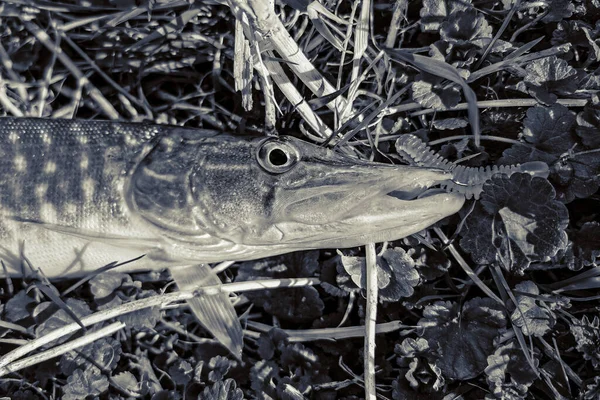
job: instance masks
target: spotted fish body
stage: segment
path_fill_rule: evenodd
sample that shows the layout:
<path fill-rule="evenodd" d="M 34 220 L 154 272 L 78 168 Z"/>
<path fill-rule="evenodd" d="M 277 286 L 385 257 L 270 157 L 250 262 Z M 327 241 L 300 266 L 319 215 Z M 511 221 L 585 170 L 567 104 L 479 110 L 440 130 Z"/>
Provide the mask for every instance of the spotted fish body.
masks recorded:
<path fill-rule="evenodd" d="M 116 261 L 126 261 L 147 254 L 146 258 L 127 265 L 127 270 L 169 267 L 181 290 L 192 290 L 199 286 L 216 285 L 221 282 L 206 264 L 197 263 L 190 265 L 165 254 L 164 249 L 169 247 L 144 219 L 139 217 L 128 193 L 138 192 L 147 201 L 147 194 L 165 187 L 143 187 L 155 179 L 166 179 L 168 183 L 178 182 L 177 168 L 165 175 L 154 173 L 152 178 L 138 171 L 139 189 L 132 189 L 132 176 L 154 150 L 188 140 L 199 142 L 216 136 L 216 132 L 154 125 L 101 121 L 80 121 L 21 118 L 0 118 L 0 256 L 10 275 L 27 276 L 37 269 L 50 278 L 80 275 Z M 237 315 L 225 293 L 187 300 L 202 325 L 237 357 L 241 358 L 242 332 Z M 172 207 L 185 192 L 174 190 L 163 197 L 159 191 L 156 198 L 163 200 L 163 206 Z M 24 257 L 30 263 L 22 263 Z"/>
<path fill-rule="evenodd" d="M 448 180 L 452 174 L 438 169 L 386 165 L 358 160 L 292 137 L 244 139 L 207 130 L 119 122 L 17 118 L 0 118 L 0 256 L 10 275 L 29 275 L 27 264 L 51 278 L 81 275 L 116 261 L 125 261 L 144 255 L 142 259 L 123 266 L 122 271 L 169 268 L 181 289 L 220 284 L 219 279 L 205 263 L 254 259 L 306 249 L 356 247 L 367 243 L 398 239 L 419 231 L 460 209 L 464 202 L 464 195 L 449 193 L 422 193 L 429 187 Z M 188 302 L 201 323 L 239 358 L 242 350 L 242 329 L 226 294 L 194 298 Z"/>
<path fill-rule="evenodd" d="M 179 135 L 183 132 L 200 137 L 215 136 L 214 132 L 161 126 L 101 121 L 82 121 L 3 118 L 0 122 L 0 253 L 12 274 L 21 274 L 21 242 L 23 252 L 34 268 L 39 268 L 50 276 L 78 275 L 117 260 L 123 261 L 137 257 L 149 250 L 151 258 L 137 264 L 139 268 L 158 268 L 168 266 L 169 262 L 159 256 L 162 248 L 160 237 L 148 229 L 148 224 L 132 213 L 125 195 L 131 172 L 152 149 L 159 136 Z M 91 236 L 96 236 L 99 240 L 90 242 Z M 77 228 L 72 233 L 68 228 Z"/>

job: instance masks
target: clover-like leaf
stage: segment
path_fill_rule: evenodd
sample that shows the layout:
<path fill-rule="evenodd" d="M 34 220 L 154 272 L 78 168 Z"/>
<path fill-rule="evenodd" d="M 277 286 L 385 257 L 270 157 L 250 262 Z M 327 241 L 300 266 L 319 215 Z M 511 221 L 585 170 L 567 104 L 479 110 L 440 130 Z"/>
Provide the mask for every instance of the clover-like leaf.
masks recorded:
<path fill-rule="evenodd" d="M 261 357 L 266 360 L 270 360 L 274 358 L 277 351 L 281 352 L 281 349 L 289 344 L 288 335 L 283 331 L 276 328 L 272 328 L 266 333 L 261 334 L 257 342 L 258 346 L 258 352 Z"/>
<path fill-rule="evenodd" d="M 417 322 L 419 326 L 425 328 L 423 337 L 427 339 L 432 348 L 437 348 L 437 354 L 436 364 L 442 371 L 444 376 L 451 379 L 463 380 L 472 378 L 483 372 L 487 364 L 487 358 L 494 350 L 493 341 L 506 326 L 506 320 L 502 306 L 490 299 L 476 298 L 465 303 L 461 312 L 457 304 L 448 302 L 437 302 L 431 306 L 427 306 L 423 312 L 423 318 Z"/>
<path fill-rule="evenodd" d="M 114 272 L 109 273 L 102 273 L 95 276 L 89 281 L 90 290 L 95 299 L 103 298 L 108 296 L 120 287 L 124 281 L 132 279 L 128 275 L 120 273 Z"/>
<path fill-rule="evenodd" d="M 515 164 L 531 161 L 542 161 L 551 166 L 549 179 L 552 183 L 556 190 L 556 199 L 564 203 L 568 203 L 577 198 L 585 198 L 594 194 L 600 186 L 600 158 L 596 152 L 586 152 L 578 153 L 561 158 L 539 150 L 533 147 L 528 147 L 520 145 L 515 145 L 505 151 L 501 160 L 502 163 Z"/>
<path fill-rule="evenodd" d="M 108 378 L 99 372 L 99 370 L 90 368 L 85 370 L 77 369 L 67 378 L 67 384 L 63 388 L 63 400 L 79 400 L 87 398 L 89 396 L 97 396 L 105 392 L 109 387 Z"/>
<path fill-rule="evenodd" d="M 442 23 L 440 31 L 442 39 L 454 47 L 463 48 L 476 47 L 481 48 L 491 41 L 492 33 L 492 29 L 483 15 L 478 12 L 475 8 L 470 8 L 452 13 L 450 17 Z"/>
<path fill-rule="evenodd" d="M 178 359 L 170 366 L 168 371 L 171 378 L 175 384 L 180 385 L 186 385 L 191 381 L 193 377 L 194 369 L 190 363 L 185 360 Z"/>
<path fill-rule="evenodd" d="M 545 57 L 546 58 L 537 59 L 526 65 L 526 75 L 523 81 L 529 90 L 530 94 L 543 103 L 548 105 L 556 102 L 557 98 L 557 94 L 570 94 L 577 90 L 577 71 L 570 66 L 566 61 L 555 56 Z"/>
<path fill-rule="evenodd" d="M 576 118 L 575 114 L 563 105 L 555 104 L 549 107 L 541 106 L 532 107 L 528 109 L 523 125 L 524 129 L 520 136 L 525 142 L 533 145 L 537 149 L 557 156 L 571 149 L 576 143 L 572 134 L 572 128 L 575 126 Z"/>
<path fill-rule="evenodd" d="M 551 166 L 556 163 L 560 156 L 558 155 L 554 155 L 538 149 L 531 144 L 523 143 L 517 143 L 504 151 L 502 157 L 497 161 L 501 165 L 511 165 L 520 164 L 532 161 L 541 161 Z"/>
<path fill-rule="evenodd" d="M 585 198 L 596 192 L 600 186 L 600 158 L 595 150 L 576 153 L 571 152 L 578 144 L 573 133 L 576 129 L 574 114 L 562 105 L 554 105 L 550 107 L 543 107 L 539 106 L 529 109 L 524 124 L 524 129 L 520 137 L 526 144 L 516 144 L 503 152 L 503 156 L 498 162 L 502 164 L 516 164 L 531 161 L 543 161 L 551 167 L 549 179 L 553 184 L 557 192 L 557 199 L 565 203 L 570 202 L 576 198 Z"/>
<path fill-rule="evenodd" d="M 499 394 L 506 388 L 506 384 L 511 383 L 527 388 L 532 385 L 538 377 L 537 372 L 532 369 L 520 346 L 514 341 L 510 341 L 497 348 L 495 352 L 487 358 L 487 366 L 485 370 L 490 387 L 494 393 Z M 539 352 L 536 352 L 533 361 L 536 366 L 539 364 Z"/>
<path fill-rule="evenodd" d="M 129 371 L 125 371 L 115 375 L 112 378 L 113 382 L 117 385 L 122 389 L 133 393 L 137 393 L 139 389 L 139 383 L 135 376 Z"/>
<path fill-rule="evenodd" d="M 547 180 L 524 174 L 516 173 L 509 178 L 505 175 L 496 175 L 484 185 L 480 201 L 466 220 L 465 228 L 462 233 L 461 246 L 470 253 L 476 262 L 486 264 L 502 260 L 502 265 L 519 274 L 527 268 L 532 260 L 548 260 L 560 250 L 566 248 L 568 242 L 565 230 L 568 224 L 568 212 L 565 206 L 555 199 L 555 192 L 552 186 Z"/>
<path fill-rule="evenodd" d="M 379 295 L 381 300 L 394 302 L 403 297 L 410 297 L 414 292 L 414 287 L 418 284 L 420 276 L 415 267 L 414 260 L 400 247 L 387 249 L 383 253 L 378 261 L 380 268 L 377 273 L 384 272 L 389 278 L 389 284 L 379 290 Z"/>
<path fill-rule="evenodd" d="M 430 108 L 436 110 L 444 110 L 456 106 L 459 102 L 461 97 L 460 92 L 460 87 L 452 83 L 449 84 L 444 78 L 434 76 L 423 72 L 412 85 L 412 93 L 414 101 L 418 103 L 425 108 Z"/>
<path fill-rule="evenodd" d="M 232 367 L 235 367 L 237 363 L 229 358 L 221 356 L 216 356 L 211 358 L 208 364 L 208 368 L 212 371 L 210 371 L 208 377 L 211 382 L 216 382 L 224 379 L 224 378 Z"/>
<path fill-rule="evenodd" d="M 420 276 L 423 281 L 431 281 L 446 274 L 451 266 L 451 262 L 448 255 L 446 253 L 422 244 L 414 243 L 416 244 L 410 244 L 412 248 L 409 252 L 415 260 L 415 264 Z M 443 244 L 433 239 L 434 245 L 437 244 L 443 247 Z M 406 238 L 405 242 L 410 241 L 410 238 Z"/>
<path fill-rule="evenodd" d="M 414 292 L 414 287 L 419 283 L 419 275 L 415 267 L 414 261 L 401 247 L 390 249 L 386 249 L 382 254 L 377 256 L 377 274 L 379 293 L 379 299 L 382 301 L 397 301 L 403 297 L 410 297 Z M 338 278 L 338 283 L 343 285 L 344 279 L 343 272 L 349 275 L 355 285 L 362 289 L 366 288 L 366 262 L 364 257 L 354 257 L 341 255 L 341 259 L 344 269 Z"/>
<path fill-rule="evenodd" d="M 207 400 L 240 400 L 244 399 L 244 396 L 242 390 L 236 387 L 236 381 L 230 378 L 223 381 L 219 381 L 215 382 L 212 386 L 205 388 L 200 398 Z"/>
<path fill-rule="evenodd" d="M 105 337 L 91 343 L 78 350 L 77 352 L 73 351 L 67 353 L 62 356 L 60 362 L 61 371 L 66 374 L 70 374 L 77 369 L 100 368 L 103 370 L 113 370 L 120 359 L 122 352 L 121 343 L 111 337 Z"/>
<path fill-rule="evenodd" d="M 31 309 L 36 302 L 36 300 L 27 293 L 27 290 L 20 290 L 9 299 L 6 303 L 5 312 L 5 316 L 8 321 L 15 322 L 28 317 L 31 315 Z"/>
<path fill-rule="evenodd" d="M 552 311 L 541 303 L 539 305 L 534 297 L 539 296 L 539 288 L 531 281 L 525 281 L 516 285 L 515 289 L 523 293 L 528 293 L 532 295 L 518 294 L 515 296 L 517 300 L 517 307 L 511 316 L 511 320 L 516 326 L 520 327 L 524 335 L 529 336 L 536 336 L 540 337 L 549 332 L 556 322 L 556 317 Z"/>
<path fill-rule="evenodd" d="M 574 318 L 573 318 L 570 327 L 571 334 L 574 336 L 577 350 L 583 354 L 584 359 L 591 361 L 592 365 L 596 368 L 600 367 L 600 318 L 596 315 L 590 320 L 585 314 L 580 321 Z"/>

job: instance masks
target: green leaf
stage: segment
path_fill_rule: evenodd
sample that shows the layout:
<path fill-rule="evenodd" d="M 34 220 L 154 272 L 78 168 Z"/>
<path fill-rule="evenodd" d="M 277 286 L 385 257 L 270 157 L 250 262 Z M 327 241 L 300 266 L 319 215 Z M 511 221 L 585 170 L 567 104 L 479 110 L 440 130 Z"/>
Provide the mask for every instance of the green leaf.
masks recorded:
<path fill-rule="evenodd" d="M 509 178 L 504 175 L 496 175 L 484 185 L 480 201 L 475 206 L 473 211 L 466 220 L 465 227 L 462 232 L 461 247 L 470 253 L 476 262 L 487 264 L 500 261 L 505 269 L 520 273 L 528 268 L 531 261 L 547 261 L 561 249 L 565 249 L 568 243 L 566 229 L 569 221 L 567 208 L 560 202 L 555 199 L 555 192 L 552 186 L 546 179 L 534 178 L 527 174 L 515 173 Z"/>
<path fill-rule="evenodd" d="M 123 282 L 127 280 L 131 281 L 130 276 L 125 274 L 114 272 L 104 273 L 97 275 L 89 281 L 90 290 L 95 299 L 100 299 L 106 297 L 110 295 L 121 286 Z"/>
<path fill-rule="evenodd" d="M 15 322 L 28 317 L 31 315 L 32 310 L 30 310 L 35 303 L 36 305 L 36 300 L 28 294 L 27 290 L 20 290 L 9 299 L 6 303 L 5 312 L 5 316 L 8 321 Z"/>
<path fill-rule="evenodd" d="M 205 388 L 202 394 L 201 398 L 207 400 L 240 400 L 244 399 L 244 396 L 242 390 L 236 387 L 236 382 L 232 379 L 226 379 L 228 380 L 216 382 L 210 387 Z"/>
<path fill-rule="evenodd" d="M 584 359 L 590 361 L 595 369 L 596 368 L 600 367 L 600 320 L 596 314 L 591 319 L 584 315 L 581 320 L 573 318 L 571 321 L 570 329 L 571 333 L 574 337 L 577 351 L 583 354 Z"/>
<path fill-rule="evenodd" d="M 415 267 L 414 261 L 402 248 L 387 249 L 377 257 L 377 275 L 380 301 L 397 301 L 403 297 L 410 297 L 414 292 L 414 287 L 418 284 L 420 277 Z M 341 255 L 341 261 L 346 273 L 351 279 L 356 286 L 362 289 L 366 289 L 366 262 L 364 257 L 354 257 Z M 342 286 L 346 285 L 344 274 L 338 275 L 338 283 Z"/>
<path fill-rule="evenodd" d="M 555 103 L 557 99 L 557 95 L 567 95 L 571 94 L 577 90 L 578 78 L 577 71 L 569 65 L 566 61 L 555 56 L 552 56 L 534 60 L 525 67 L 526 75 L 523 81 L 533 96 L 541 102 L 548 105 Z"/>
<path fill-rule="evenodd" d="M 476 298 L 466 302 L 461 311 L 456 303 L 439 301 L 423 309 L 423 316 L 417 324 L 424 329 L 423 337 L 427 339 L 431 347 L 437 349 L 436 364 L 441 370 L 445 378 L 463 380 L 473 378 L 482 372 L 487 364 L 487 358 L 493 351 L 493 342 L 506 326 L 506 320 L 503 309 L 494 300 L 487 298 Z"/>
<path fill-rule="evenodd" d="M 100 373 L 98 369 L 85 369 L 87 370 L 76 369 L 67 379 L 67 384 L 63 388 L 63 395 L 62 400 L 79 400 L 87 398 L 89 396 L 97 396 L 108 390 L 109 386 L 108 378 Z"/>
<path fill-rule="evenodd" d="M 482 48 L 490 42 L 492 37 L 492 28 L 485 19 L 484 15 L 480 13 L 474 8 L 458 11 L 452 14 L 450 18 L 442 23 L 440 33 L 442 38 L 453 47 L 457 47 L 462 50 L 473 47 Z"/>
<path fill-rule="evenodd" d="M 174 383 L 178 385 L 186 385 L 191 381 L 193 377 L 194 369 L 189 362 L 181 359 L 177 359 L 169 368 L 169 374 Z"/>
<path fill-rule="evenodd" d="M 125 390 L 129 391 L 133 393 L 137 393 L 139 389 L 139 383 L 135 376 L 129 371 L 125 371 L 120 373 L 113 376 L 112 379 L 119 387 Z"/>
<path fill-rule="evenodd" d="M 77 369 L 100 368 L 103 370 L 113 370 L 120 359 L 122 352 L 121 343 L 111 337 L 106 337 L 89 344 L 77 350 L 66 353 L 61 357 L 60 362 L 61 371 L 66 374 L 70 374 Z"/>
<path fill-rule="evenodd" d="M 426 74 L 421 74 L 420 79 L 412 83 L 412 89 L 413 99 L 418 103 L 425 108 L 430 108 L 436 110 L 446 110 L 456 106 L 460 100 L 460 92 L 458 86 L 444 84 L 445 79 Z"/>
<path fill-rule="evenodd" d="M 541 337 L 550 331 L 556 322 L 556 317 L 552 311 L 542 303 L 539 306 L 535 297 L 539 295 L 539 288 L 531 281 L 525 281 L 516 285 L 515 288 L 518 292 L 528 293 L 534 296 L 529 296 L 525 294 L 519 294 L 516 296 L 517 302 L 517 309 L 512 313 L 511 317 L 512 323 L 521 328 L 524 335 Z"/>

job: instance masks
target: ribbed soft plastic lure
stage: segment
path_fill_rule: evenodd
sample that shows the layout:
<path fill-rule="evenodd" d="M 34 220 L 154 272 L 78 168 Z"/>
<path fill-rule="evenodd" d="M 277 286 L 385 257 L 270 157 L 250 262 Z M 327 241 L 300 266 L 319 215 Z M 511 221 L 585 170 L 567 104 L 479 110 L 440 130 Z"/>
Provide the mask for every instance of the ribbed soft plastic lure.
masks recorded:
<path fill-rule="evenodd" d="M 421 230 L 460 209 L 465 198 L 458 194 L 437 194 L 416 199 L 425 189 L 448 179 L 451 174 L 436 169 L 376 164 L 353 159 L 292 137 L 245 139 L 205 130 L 155 125 L 116 122 L 22 118 L 0 118 L 0 256 L 11 275 L 23 276 L 30 272 L 21 263 L 23 255 L 49 278 L 82 275 L 112 262 L 129 260 L 144 254 L 143 258 L 119 269 L 125 271 L 170 268 L 176 281 L 185 288 L 219 284 L 219 279 L 205 263 L 229 260 L 248 260 L 305 249 L 347 247 L 401 238 Z M 223 294 L 194 299 L 190 305 L 202 324 L 239 358 L 242 350 L 242 329 L 227 296 Z"/>
<path fill-rule="evenodd" d="M 467 199 L 473 198 L 478 199 L 483 189 L 483 185 L 495 174 L 504 174 L 511 175 L 516 172 L 527 173 L 533 176 L 547 178 L 549 174 L 549 168 L 547 164 L 536 161 L 524 163 L 525 164 L 479 167 L 480 168 L 462 166 L 447 160 L 437 154 L 424 143 L 421 139 L 414 135 L 406 134 L 397 139 L 396 144 L 396 150 L 403 159 L 411 165 L 416 166 L 430 168 L 437 168 L 448 172 L 452 174 L 452 179 L 442 183 L 441 186 L 448 190 L 464 194 Z"/>

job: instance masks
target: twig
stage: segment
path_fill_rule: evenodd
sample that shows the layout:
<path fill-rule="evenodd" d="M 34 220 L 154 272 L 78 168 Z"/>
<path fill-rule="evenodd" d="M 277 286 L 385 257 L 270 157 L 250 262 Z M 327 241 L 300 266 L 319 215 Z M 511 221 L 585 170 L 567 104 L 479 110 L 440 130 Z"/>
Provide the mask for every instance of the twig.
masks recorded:
<path fill-rule="evenodd" d="M 77 348 L 84 346 L 104 337 L 109 336 L 126 326 L 123 322 L 115 322 L 105 327 L 93 332 L 91 332 L 82 337 L 73 340 L 64 344 L 7 365 L 0 368 L 0 377 L 17 371 L 53 358 L 59 356 Z"/>
<path fill-rule="evenodd" d="M 364 352 L 364 368 L 365 398 L 368 400 L 373 400 L 377 398 L 376 390 L 375 371 L 375 340 L 377 311 L 378 289 L 376 252 L 374 243 L 370 243 L 366 245 L 366 288 L 367 294 L 365 323 L 366 327 L 365 331 Z"/>
<path fill-rule="evenodd" d="M 288 335 L 288 342 L 305 342 L 321 340 L 338 340 L 359 337 L 365 337 L 365 326 L 352 326 L 348 327 L 327 328 L 319 329 L 306 329 L 302 330 L 290 329 L 284 329 L 283 332 Z M 393 332 L 402 329 L 410 329 L 414 327 L 405 325 L 400 321 L 393 321 L 385 323 L 376 324 L 375 334 L 381 334 Z M 246 321 L 247 326 L 261 332 L 268 332 L 273 326 L 254 321 Z"/>
<path fill-rule="evenodd" d="M 323 77 L 300 49 L 277 16 L 271 2 L 263 0 L 231 1 L 230 7 L 238 19 L 245 23 L 239 16 L 239 12 L 245 12 L 252 26 L 260 35 L 268 41 L 282 58 L 286 61 L 288 66 L 313 93 L 318 96 L 327 95 L 337 91 L 329 81 Z M 347 101 L 343 96 L 339 96 L 327 106 L 338 114 L 346 107 Z"/>
<path fill-rule="evenodd" d="M 223 292 L 228 293 L 287 287 L 299 287 L 315 285 L 321 282 L 316 278 L 302 278 L 298 279 L 277 279 L 247 282 L 240 282 L 200 288 L 194 291 L 179 292 L 159 295 L 123 304 L 119 306 L 92 314 L 81 319 L 81 323 L 86 327 L 125 314 L 142 309 L 190 299 L 198 295 L 209 295 Z M 0 368 L 4 367 L 27 354 L 47 344 L 64 336 L 69 335 L 81 329 L 77 323 L 72 323 L 54 330 L 45 335 L 11 351 L 0 359 Z"/>
<path fill-rule="evenodd" d="M 532 107 L 537 105 L 540 103 L 535 99 L 518 99 L 506 99 L 494 100 L 478 101 L 477 104 L 478 108 L 500 108 L 523 107 Z M 462 110 L 466 110 L 468 106 L 468 103 L 460 103 L 455 106 L 445 110 L 427 109 L 416 111 L 410 114 L 411 117 L 415 117 L 423 115 L 444 112 L 449 112 Z M 560 104 L 566 107 L 583 107 L 590 101 L 587 99 L 558 99 L 556 103 Z M 406 109 L 397 111 L 401 106 L 386 109 L 383 111 L 391 114 L 390 110 L 394 113 L 402 111 L 411 111 Z M 411 106 L 413 103 L 407 105 Z M 411 109 L 417 108 L 416 106 Z"/>

